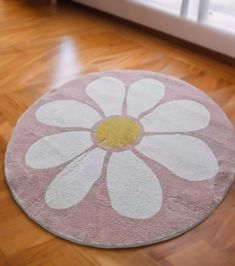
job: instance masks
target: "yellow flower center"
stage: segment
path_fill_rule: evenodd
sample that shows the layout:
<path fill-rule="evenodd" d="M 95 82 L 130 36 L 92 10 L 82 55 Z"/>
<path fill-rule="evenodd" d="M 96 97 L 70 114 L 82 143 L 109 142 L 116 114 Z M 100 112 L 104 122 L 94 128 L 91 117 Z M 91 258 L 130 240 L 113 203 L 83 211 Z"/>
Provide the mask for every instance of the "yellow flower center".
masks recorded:
<path fill-rule="evenodd" d="M 137 122 L 130 118 L 124 117 L 114 117 L 106 120 L 99 124 L 95 132 L 95 136 L 98 143 L 102 144 L 102 146 L 109 148 L 123 148 L 134 143 L 139 139 L 141 131 L 140 125 Z"/>

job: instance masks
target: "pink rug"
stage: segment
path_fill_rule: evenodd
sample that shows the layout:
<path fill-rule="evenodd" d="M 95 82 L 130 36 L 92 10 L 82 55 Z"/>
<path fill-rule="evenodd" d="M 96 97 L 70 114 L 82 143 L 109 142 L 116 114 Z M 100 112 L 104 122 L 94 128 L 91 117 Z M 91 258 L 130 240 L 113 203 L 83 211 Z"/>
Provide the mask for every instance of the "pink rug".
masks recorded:
<path fill-rule="evenodd" d="M 30 107 L 19 120 L 13 133 L 6 152 L 5 163 L 6 180 L 16 201 L 29 217 L 49 231 L 63 238 L 80 244 L 106 248 L 120 248 L 141 246 L 155 243 L 175 237 L 194 227 L 205 219 L 218 205 L 223 199 L 233 181 L 235 169 L 235 136 L 233 127 L 221 109 L 209 97 L 185 82 L 166 76 L 144 71 L 113 71 L 91 74 L 70 82 L 55 90 L 50 91 Z"/>

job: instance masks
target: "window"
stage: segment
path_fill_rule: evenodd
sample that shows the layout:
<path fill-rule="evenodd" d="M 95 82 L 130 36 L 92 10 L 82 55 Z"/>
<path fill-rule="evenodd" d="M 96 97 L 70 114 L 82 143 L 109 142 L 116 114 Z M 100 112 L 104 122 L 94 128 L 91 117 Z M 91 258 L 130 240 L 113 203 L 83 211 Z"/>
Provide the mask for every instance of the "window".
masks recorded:
<path fill-rule="evenodd" d="M 220 26 L 224 27 L 229 28 L 235 31 L 235 0 L 211 0 L 210 3 L 210 8 L 208 17 L 208 21 L 216 26 Z"/>
<path fill-rule="evenodd" d="M 216 12 L 220 12 L 228 15 L 235 16 L 235 0 L 211 0 L 211 9 Z"/>
<path fill-rule="evenodd" d="M 194 1 L 189 1 L 188 13 L 188 17 L 192 19 L 197 20 L 198 15 L 199 5 L 200 1 L 198 0 L 192 0 Z"/>

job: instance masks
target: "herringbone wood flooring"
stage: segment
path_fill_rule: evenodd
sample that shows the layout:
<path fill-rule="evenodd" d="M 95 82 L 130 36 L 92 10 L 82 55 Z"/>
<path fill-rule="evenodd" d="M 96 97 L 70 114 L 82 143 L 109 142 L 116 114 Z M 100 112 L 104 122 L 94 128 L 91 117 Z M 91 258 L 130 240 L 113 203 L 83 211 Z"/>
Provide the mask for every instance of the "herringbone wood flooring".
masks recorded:
<path fill-rule="evenodd" d="M 184 80 L 196 86 L 214 99 L 224 110 L 235 126 L 235 68 L 221 63 L 217 60 L 203 56 L 191 50 L 160 39 L 138 28 L 117 20 L 72 4 L 64 4 L 54 9 L 48 5 L 31 5 L 31 1 L 11 0 L 0 0 L 0 145 L 2 162 L 8 140 L 18 118 L 37 98 L 50 89 L 76 77 L 90 72 L 114 69 L 144 69 L 171 75 Z M 29 265 L 66 265 L 135 266 L 165 265 L 188 266 L 229 266 L 235 265 L 235 184 L 218 209 L 203 223 L 191 231 L 173 240 L 148 247 L 126 250 L 102 250 L 76 245 L 58 238 L 45 231 L 29 220 L 14 202 L 4 181 L 2 168 L 2 173 L 0 181 L 0 265 L 24 266 Z"/>

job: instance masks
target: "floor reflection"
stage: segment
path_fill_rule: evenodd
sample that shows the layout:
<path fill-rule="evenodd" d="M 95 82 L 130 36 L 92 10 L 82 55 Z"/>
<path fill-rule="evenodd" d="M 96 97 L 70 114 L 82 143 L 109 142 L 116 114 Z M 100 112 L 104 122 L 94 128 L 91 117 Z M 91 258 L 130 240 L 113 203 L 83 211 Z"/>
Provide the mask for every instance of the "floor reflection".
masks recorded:
<path fill-rule="evenodd" d="M 78 75 L 81 70 L 81 67 L 79 61 L 79 57 L 77 49 L 75 44 L 73 40 L 69 38 L 65 38 L 58 48 L 58 54 L 55 60 L 55 65 L 52 76 L 51 86 L 54 87 L 61 85 L 66 82 L 73 79 Z"/>

